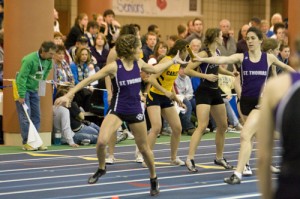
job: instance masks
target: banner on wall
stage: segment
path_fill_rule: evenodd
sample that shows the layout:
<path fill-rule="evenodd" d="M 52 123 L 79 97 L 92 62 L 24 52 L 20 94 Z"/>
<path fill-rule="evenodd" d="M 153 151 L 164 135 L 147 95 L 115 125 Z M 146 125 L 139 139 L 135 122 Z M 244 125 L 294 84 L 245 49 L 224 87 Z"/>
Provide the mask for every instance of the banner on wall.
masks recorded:
<path fill-rule="evenodd" d="M 113 10 L 117 16 L 131 16 L 154 17 L 174 17 L 193 16 L 197 16 L 201 15 L 200 9 L 201 7 L 201 0 L 113 0 Z"/>

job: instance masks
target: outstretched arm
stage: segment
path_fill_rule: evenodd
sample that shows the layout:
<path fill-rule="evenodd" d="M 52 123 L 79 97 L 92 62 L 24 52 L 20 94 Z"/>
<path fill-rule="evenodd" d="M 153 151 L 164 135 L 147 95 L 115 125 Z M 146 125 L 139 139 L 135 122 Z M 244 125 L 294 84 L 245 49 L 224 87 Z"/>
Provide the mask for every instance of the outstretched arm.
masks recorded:
<path fill-rule="evenodd" d="M 195 61 L 203 62 L 211 64 L 215 64 L 219 65 L 222 64 L 230 64 L 241 63 L 243 59 L 243 54 L 239 53 L 238 54 L 234 54 L 230 56 L 217 56 L 213 57 L 203 58 L 197 55 L 195 55 Z"/>

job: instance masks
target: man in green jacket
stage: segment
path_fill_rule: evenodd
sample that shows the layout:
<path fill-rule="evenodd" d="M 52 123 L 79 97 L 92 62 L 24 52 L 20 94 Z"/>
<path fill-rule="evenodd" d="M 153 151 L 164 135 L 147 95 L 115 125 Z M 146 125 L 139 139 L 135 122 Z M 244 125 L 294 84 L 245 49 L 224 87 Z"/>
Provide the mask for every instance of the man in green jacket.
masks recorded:
<path fill-rule="evenodd" d="M 42 83 L 44 79 L 45 81 L 49 73 L 52 68 L 52 58 L 55 53 L 56 49 L 56 45 L 51 41 L 44 41 L 39 50 L 31 53 L 23 57 L 21 67 L 16 79 L 16 82 L 18 90 L 19 98 L 16 102 L 18 116 L 19 120 L 22 139 L 23 145 L 23 150 L 38 150 L 34 148 L 27 144 L 28 135 L 29 127 L 29 122 L 23 108 L 24 102 L 28 108 L 28 114 L 37 130 L 39 130 L 40 126 L 40 96 L 38 90 L 44 90 L 46 85 Z M 47 147 L 42 146 L 37 149 L 42 150 L 47 150 Z"/>

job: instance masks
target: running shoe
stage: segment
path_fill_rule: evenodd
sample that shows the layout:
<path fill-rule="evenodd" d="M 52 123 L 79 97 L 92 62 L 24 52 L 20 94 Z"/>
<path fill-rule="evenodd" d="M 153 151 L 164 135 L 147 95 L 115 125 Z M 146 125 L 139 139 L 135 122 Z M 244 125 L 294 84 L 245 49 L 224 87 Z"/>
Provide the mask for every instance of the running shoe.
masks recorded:
<path fill-rule="evenodd" d="M 171 160 L 170 164 L 173 165 L 184 166 L 185 165 L 184 161 L 183 161 L 178 157 L 177 156 L 175 160 Z"/>
<path fill-rule="evenodd" d="M 105 163 L 108 164 L 114 164 L 115 160 L 114 156 L 108 156 L 110 157 L 106 158 Z"/>
<path fill-rule="evenodd" d="M 127 139 L 128 138 L 128 134 L 123 132 L 121 132 L 117 137 L 117 139 L 116 144 L 117 144 Z"/>
<path fill-rule="evenodd" d="M 195 173 L 199 171 L 196 169 L 195 163 L 193 159 L 187 159 L 185 163 L 185 164 L 189 171 L 190 171 Z"/>
<path fill-rule="evenodd" d="M 224 182 L 231 185 L 238 184 L 242 183 L 241 182 L 241 179 L 234 174 L 233 174 L 228 178 L 224 178 Z"/>
<path fill-rule="evenodd" d="M 136 162 L 139 163 L 143 163 L 144 161 L 142 154 L 138 151 L 137 150 L 135 157 L 136 155 Z"/>
<path fill-rule="evenodd" d="M 34 148 L 29 145 L 30 144 L 24 144 L 22 148 L 22 150 L 29 151 L 36 151 L 37 149 L 38 148 Z"/>
<path fill-rule="evenodd" d="M 252 176 L 253 175 L 252 170 L 249 164 L 246 164 L 242 173 L 243 176 Z"/>
<path fill-rule="evenodd" d="M 48 149 L 46 146 L 42 145 L 39 147 L 38 146 L 38 150 L 43 151 L 49 150 Z"/>
<path fill-rule="evenodd" d="M 277 167 L 273 165 L 271 165 L 271 169 L 272 173 L 277 174 L 281 173 L 280 172 L 280 169 Z"/>
<path fill-rule="evenodd" d="M 233 169 L 233 166 L 230 165 L 225 158 L 221 158 L 223 159 L 215 159 L 214 162 L 217 166 L 218 165 L 222 166 L 226 169 Z"/>
<path fill-rule="evenodd" d="M 100 169 L 98 167 L 98 169 L 93 175 L 89 177 L 88 182 L 89 184 L 93 184 L 97 182 L 100 177 L 106 174 L 106 170 Z"/>
<path fill-rule="evenodd" d="M 150 186 L 151 184 L 150 194 L 151 196 L 155 196 L 159 194 L 160 190 L 159 189 L 159 184 L 157 178 L 157 177 L 153 179 L 150 178 Z"/>

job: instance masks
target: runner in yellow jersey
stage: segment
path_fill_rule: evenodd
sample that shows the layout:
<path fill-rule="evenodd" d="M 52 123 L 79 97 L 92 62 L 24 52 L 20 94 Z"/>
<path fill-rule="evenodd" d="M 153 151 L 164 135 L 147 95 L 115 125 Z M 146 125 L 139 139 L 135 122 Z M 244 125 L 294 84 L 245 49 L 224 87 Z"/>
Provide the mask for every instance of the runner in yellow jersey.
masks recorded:
<path fill-rule="evenodd" d="M 177 157 L 177 150 L 179 145 L 182 128 L 179 116 L 175 109 L 174 102 L 175 100 L 180 106 L 185 107 L 183 103 L 176 96 L 175 92 L 173 92 L 173 86 L 178 74 L 180 68 L 180 64 L 175 63 L 160 74 L 150 75 L 149 81 L 152 85 L 152 86 L 148 94 L 146 102 L 147 110 L 151 124 L 151 129 L 148 135 L 148 142 L 152 150 L 153 150 L 156 140 L 158 134 L 160 133 L 162 124 L 161 120 L 161 116 L 167 120 L 172 130 L 171 141 L 171 159 L 170 161 L 171 165 L 178 165 L 183 166 L 185 163 Z M 160 62 L 161 64 L 170 60 L 176 55 L 179 50 L 180 59 L 185 60 L 187 55 L 186 46 L 189 43 L 184 40 L 177 40 L 173 47 L 171 48 L 166 57 L 164 57 Z"/>

